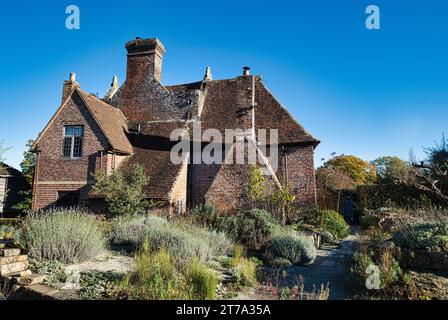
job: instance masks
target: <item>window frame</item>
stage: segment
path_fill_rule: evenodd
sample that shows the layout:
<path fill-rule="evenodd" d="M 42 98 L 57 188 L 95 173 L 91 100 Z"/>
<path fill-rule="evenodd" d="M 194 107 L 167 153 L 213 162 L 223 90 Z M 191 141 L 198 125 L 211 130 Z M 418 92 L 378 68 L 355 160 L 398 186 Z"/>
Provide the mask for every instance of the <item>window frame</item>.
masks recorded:
<path fill-rule="evenodd" d="M 84 126 L 82 125 L 64 125 L 63 129 L 62 146 L 61 155 L 63 159 L 68 159 L 66 160 L 75 159 L 81 159 L 83 154 L 84 134 Z M 79 155 L 80 156 L 74 156 L 75 152 L 75 138 L 80 138 Z M 70 155 L 68 156 L 65 155 L 65 152 L 66 140 L 68 137 L 70 140 Z M 73 132 L 72 134 L 67 134 L 67 130 L 68 128 L 72 128 Z M 81 130 L 80 136 L 75 134 L 76 130 L 76 129 Z"/>

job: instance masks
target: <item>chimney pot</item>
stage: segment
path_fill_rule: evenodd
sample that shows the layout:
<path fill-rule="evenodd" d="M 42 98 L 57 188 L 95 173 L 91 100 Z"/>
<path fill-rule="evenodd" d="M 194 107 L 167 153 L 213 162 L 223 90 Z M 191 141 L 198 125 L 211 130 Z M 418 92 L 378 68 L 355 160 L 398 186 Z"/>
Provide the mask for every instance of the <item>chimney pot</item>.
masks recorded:
<path fill-rule="evenodd" d="M 72 72 L 70 74 L 69 80 L 64 80 L 63 84 L 63 88 L 62 101 L 64 101 L 67 97 L 75 88 L 79 88 L 79 84 L 76 81 L 76 73 Z"/>
<path fill-rule="evenodd" d="M 250 74 L 250 67 L 243 67 L 243 76 L 249 76 Z"/>

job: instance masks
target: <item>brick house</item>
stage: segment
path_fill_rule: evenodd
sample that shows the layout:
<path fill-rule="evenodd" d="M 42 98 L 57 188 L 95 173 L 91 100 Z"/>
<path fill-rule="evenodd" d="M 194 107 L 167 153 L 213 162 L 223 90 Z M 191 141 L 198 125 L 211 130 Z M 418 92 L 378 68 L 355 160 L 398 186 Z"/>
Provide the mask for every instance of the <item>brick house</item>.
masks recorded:
<path fill-rule="evenodd" d="M 316 200 L 313 155 L 319 141 L 307 132 L 268 90 L 260 77 L 249 75 L 249 68 L 245 68 L 242 75 L 231 79 L 213 80 L 209 67 L 202 80 L 194 83 L 168 86 L 162 85 L 162 63 L 165 52 L 163 44 L 157 39 L 137 39 L 127 43 L 127 69 L 126 80 L 120 87 L 115 76 L 110 88 L 103 100 L 80 89 L 73 73 L 64 83 L 62 102 L 55 114 L 38 137 L 33 147 L 37 155 L 34 184 L 33 209 L 37 210 L 57 205 L 86 205 L 93 209 L 102 206 L 101 199 L 94 199 L 90 193 L 94 180 L 94 174 L 99 170 L 109 173 L 118 168 L 127 171 L 135 162 L 143 165 L 150 181 L 145 191 L 148 198 L 166 203 L 180 210 L 202 203 L 216 205 L 223 209 L 231 210 L 243 205 L 246 199 L 245 186 L 251 164 L 222 164 L 198 162 L 193 161 L 198 152 L 215 142 L 206 134 L 206 130 L 212 128 L 224 133 L 225 129 L 243 129 L 243 141 L 253 141 L 259 146 L 257 141 L 259 129 L 278 129 L 278 141 L 268 141 L 264 144 L 265 154 L 257 147 L 265 166 L 271 168 L 268 153 L 275 146 L 278 151 L 278 163 L 270 178 L 278 189 L 288 185 L 297 196 L 298 206 L 307 207 L 314 205 Z M 200 149 L 184 154 L 180 163 L 171 162 L 170 152 L 177 141 L 170 139 L 174 129 L 180 130 L 179 140 L 199 143 Z M 192 135 L 193 127 L 199 123 L 203 134 L 196 138 Z M 220 147 L 224 148 L 229 144 L 226 140 Z"/>

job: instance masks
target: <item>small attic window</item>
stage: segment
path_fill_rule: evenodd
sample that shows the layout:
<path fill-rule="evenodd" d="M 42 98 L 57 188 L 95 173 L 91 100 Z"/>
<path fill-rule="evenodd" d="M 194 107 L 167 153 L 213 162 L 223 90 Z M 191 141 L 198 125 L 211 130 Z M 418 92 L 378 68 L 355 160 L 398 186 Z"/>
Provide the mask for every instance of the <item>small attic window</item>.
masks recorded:
<path fill-rule="evenodd" d="M 63 145 L 62 156 L 65 158 L 81 158 L 82 154 L 83 136 L 84 130 L 83 126 L 64 126 L 64 134 Z"/>

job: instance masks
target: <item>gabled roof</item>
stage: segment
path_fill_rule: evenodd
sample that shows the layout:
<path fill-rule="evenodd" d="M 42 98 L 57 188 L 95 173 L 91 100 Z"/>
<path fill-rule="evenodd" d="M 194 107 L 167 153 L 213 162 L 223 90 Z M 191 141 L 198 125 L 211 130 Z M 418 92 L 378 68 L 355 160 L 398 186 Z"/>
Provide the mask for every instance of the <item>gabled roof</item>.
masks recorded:
<path fill-rule="evenodd" d="M 18 170 L 4 163 L 0 162 L 0 176 L 15 177 L 22 177 L 22 173 Z"/>
<path fill-rule="evenodd" d="M 119 109 L 113 107 L 94 96 L 85 92 L 79 88 L 75 88 L 67 97 L 63 102 L 34 143 L 31 149 L 36 150 L 39 142 L 42 137 L 64 107 L 74 94 L 77 94 L 81 99 L 93 117 L 105 136 L 112 150 L 118 152 L 125 154 L 132 154 L 133 151 L 132 146 L 128 139 L 126 134 L 127 130 L 127 123 L 125 117 Z"/>
<path fill-rule="evenodd" d="M 128 129 L 126 119 L 120 110 L 111 106 L 98 98 L 79 89 L 75 89 L 79 94 L 97 122 L 100 128 L 105 135 L 113 151 L 118 151 L 127 154 L 131 154 L 133 151 L 132 146 L 127 137 L 126 133 Z"/>
<path fill-rule="evenodd" d="M 212 128 L 219 130 L 222 134 L 227 129 L 233 129 L 238 128 L 238 110 L 244 107 L 248 107 L 252 98 L 251 91 L 247 89 L 248 77 L 238 77 L 232 79 L 218 80 L 171 86 L 165 87 L 173 93 L 191 90 L 205 89 L 206 95 L 201 116 L 202 131 Z M 278 144 L 284 144 L 304 143 L 316 145 L 321 142 L 306 131 L 277 99 L 272 94 L 267 88 L 263 82 L 260 76 L 254 76 L 255 82 L 255 123 L 256 131 L 263 129 L 267 129 L 267 144 L 269 144 L 269 129 L 278 129 Z"/>
<path fill-rule="evenodd" d="M 294 143 L 318 143 L 318 140 L 308 133 L 294 118 L 274 97 L 267 89 L 259 77 L 255 77 L 255 100 L 256 104 L 255 111 L 255 129 L 278 129 L 278 142 L 281 144 Z M 226 129 L 236 128 L 238 123 L 238 109 L 242 107 L 240 101 L 242 97 L 235 93 L 242 92 L 241 83 L 235 79 L 210 81 L 207 86 L 207 95 L 204 103 L 203 112 L 201 117 L 203 129 L 210 128 L 215 128 L 222 132 Z M 250 101 L 250 91 L 246 90 L 246 99 Z"/>

